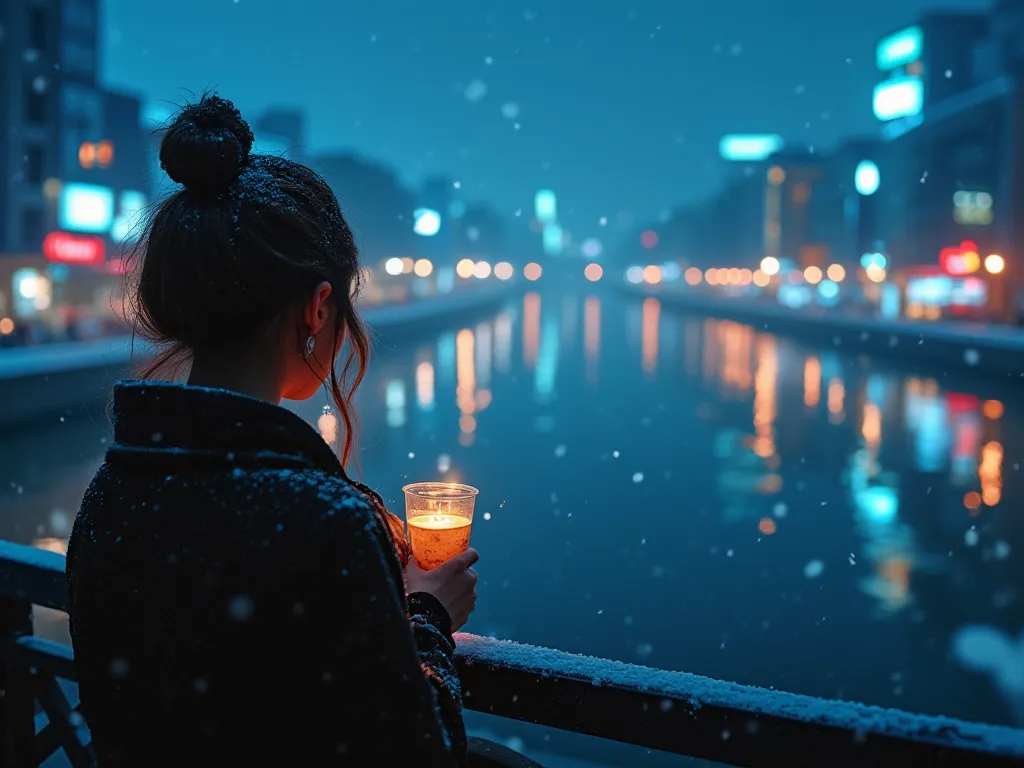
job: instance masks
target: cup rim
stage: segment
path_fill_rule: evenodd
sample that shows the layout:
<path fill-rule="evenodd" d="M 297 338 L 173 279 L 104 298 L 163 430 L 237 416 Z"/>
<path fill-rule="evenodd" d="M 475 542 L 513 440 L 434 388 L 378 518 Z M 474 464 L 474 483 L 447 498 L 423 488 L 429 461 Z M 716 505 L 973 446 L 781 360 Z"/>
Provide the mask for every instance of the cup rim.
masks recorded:
<path fill-rule="evenodd" d="M 421 498 L 440 499 L 450 501 L 474 498 L 479 494 L 479 490 L 475 487 L 459 483 L 450 483 L 439 481 L 424 481 L 405 485 L 402 489 L 404 494 L 417 496 Z M 418 491 L 433 488 L 450 491 L 449 493 L 426 496 Z"/>

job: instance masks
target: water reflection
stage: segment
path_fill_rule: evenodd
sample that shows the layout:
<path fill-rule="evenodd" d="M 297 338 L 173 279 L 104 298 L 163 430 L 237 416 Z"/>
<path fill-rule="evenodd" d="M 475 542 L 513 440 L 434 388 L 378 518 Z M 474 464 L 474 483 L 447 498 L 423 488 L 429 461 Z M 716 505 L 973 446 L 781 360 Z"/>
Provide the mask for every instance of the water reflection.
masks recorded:
<path fill-rule="evenodd" d="M 822 372 L 820 360 L 816 356 L 810 355 L 805 359 L 804 372 L 804 403 L 806 407 L 810 409 L 817 408 L 820 402 L 821 392 L 821 382 Z"/>
<path fill-rule="evenodd" d="M 459 411 L 460 444 L 467 447 L 474 442 L 477 423 L 475 416 L 476 408 L 476 365 L 474 353 L 475 339 L 473 331 L 469 329 L 463 329 L 456 335 L 456 374 L 457 378 L 456 401 Z"/>
<path fill-rule="evenodd" d="M 570 313 L 582 313 L 582 347 L 565 328 L 571 305 L 564 296 L 529 293 L 516 308 L 380 354 L 358 398 L 364 425 L 363 466 L 388 500 L 400 506 L 400 486 L 411 477 L 466 480 L 482 489 L 473 542 L 485 555 L 479 612 L 470 628 L 522 640 L 822 695 L 842 695 L 875 703 L 993 720 L 1008 719 L 996 696 L 957 694 L 965 680 L 948 666 L 948 638 L 965 621 L 995 626 L 1016 636 L 1024 619 L 1014 556 L 1024 545 L 1012 514 L 1022 490 L 1014 469 L 1023 447 L 1024 406 L 996 385 L 955 393 L 943 379 L 905 376 L 876 361 L 845 358 L 829 347 L 809 348 L 735 322 L 677 317 L 657 301 L 629 303 L 591 288 Z M 65 433 L 2 454 L 26 495 L 2 488 L 8 536 L 59 552 L 68 533 L 52 510 L 76 505 L 104 446 L 84 447 L 88 466 L 67 473 L 59 460 Z M 297 407 L 336 446 L 338 419 L 322 419 L 322 402 Z M 538 594 L 557 601 L 565 621 L 550 623 L 529 599 Z M 898 671 L 911 680 L 897 696 L 890 676 Z"/>
<path fill-rule="evenodd" d="M 642 313 L 642 364 L 644 371 L 650 374 L 655 373 L 657 366 L 660 330 L 659 322 L 661 306 L 659 301 L 653 298 L 646 298 L 643 304 Z"/>
<path fill-rule="evenodd" d="M 595 296 L 591 296 L 586 299 L 584 309 L 584 341 L 586 360 L 586 377 L 588 384 L 596 384 L 598 380 L 598 367 L 600 355 L 601 337 L 601 299 Z"/>
<path fill-rule="evenodd" d="M 523 342 L 523 360 L 526 367 L 531 370 L 536 366 L 538 358 L 540 339 L 541 297 L 536 293 L 529 293 L 523 299 L 523 328 L 522 332 Z"/>
<path fill-rule="evenodd" d="M 435 398 L 435 388 L 434 365 L 429 361 L 423 361 L 418 364 L 416 370 L 416 383 L 417 401 L 419 408 L 423 411 L 429 411 L 433 409 Z"/>

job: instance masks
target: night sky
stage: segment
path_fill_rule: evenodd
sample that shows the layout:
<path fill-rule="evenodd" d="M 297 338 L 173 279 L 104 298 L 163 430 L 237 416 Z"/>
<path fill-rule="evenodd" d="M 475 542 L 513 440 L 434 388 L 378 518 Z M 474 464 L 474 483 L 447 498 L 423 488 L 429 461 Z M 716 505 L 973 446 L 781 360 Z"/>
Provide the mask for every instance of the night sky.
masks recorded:
<path fill-rule="evenodd" d="M 775 132 L 825 149 L 843 136 L 874 131 L 869 99 L 874 82 L 873 47 L 877 37 L 913 20 L 923 8 L 979 8 L 985 0 L 684 0 L 502 2 L 471 0 L 224 0 L 105 0 L 105 81 L 141 93 L 152 100 L 179 101 L 187 91 L 215 87 L 252 118 L 266 105 L 295 104 L 307 110 L 309 148 L 352 148 L 393 165 L 410 184 L 433 172 L 445 172 L 460 181 L 468 198 L 489 200 L 503 212 L 530 211 L 534 190 L 547 185 L 558 193 L 563 222 L 579 238 L 599 233 L 598 219 L 624 222 L 623 211 L 647 220 L 674 206 L 705 196 L 720 182 L 722 170 L 716 156 L 718 138 L 725 132 Z M 486 93 L 475 102 L 467 98 L 467 89 L 475 80 L 486 84 Z M 518 118 L 502 115 L 505 104 L 518 106 Z"/>

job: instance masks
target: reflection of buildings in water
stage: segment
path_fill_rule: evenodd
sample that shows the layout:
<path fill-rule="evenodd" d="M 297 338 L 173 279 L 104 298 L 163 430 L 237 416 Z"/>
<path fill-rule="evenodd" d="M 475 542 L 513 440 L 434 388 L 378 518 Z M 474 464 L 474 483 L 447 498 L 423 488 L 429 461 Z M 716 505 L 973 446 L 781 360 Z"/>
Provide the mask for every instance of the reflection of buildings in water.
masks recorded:
<path fill-rule="evenodd" d="M 476 373 L 478 385 L 484 388 L 490 386 L 491 370 L 493 362 L 492 335 L 492 326 L 488 323 L 479 323 L 476 328 Z"/>
<path fill-rule="evenodd" d="M 584 340 L 586 364 L 586 379 L 588 383 L 593 384 L 597 383 L 601 341 L 601 299 L 595 296 L 591 296 L 586 299 L 584 307 Z"/>
<path fill-rule="evenodd" d="M 960 487 L 973 484 L 978 467 L 979 452 L 981 445 L 982 422 L 980 412 L 981 402 L 973 396 L 950 392 L 945 396 L 946 424 L 951 434 L 950 473 L 953 484 Z"/>
<path fill-rule="evenodd" d="M 476 392 L 475 341 L 474 332 L 469 329 L 463 329 L 456 335 L 456 374 L 457 378 L 456 395 L 456 401 L 460 414 L 460 442 L 464 445 L 471 444 L 476 427 L 476 421 L 473 415 L 476 411 Z"/>
<path fill-rule="evenodd" d="M 705 382 L 712 385 L 721 385 L 722 393 L 727 396 L 745 396 L 752 384 L 752 353 L 754 341 L 754 333 L 752 327 L 729 321 L 707 320 L 704 324 L 703 342 L 701 346 L 702 360 L 702 372 Z M 695 327 L 686 327 L 684 336 L 688 348 L 697 347 Z M 688 367 L 694 367 L 688 362 Z"/>
<path fill-rule="evenodd" d="M 845 419 L 845 387 L 843 381 L 837 377 L 829 380 L 827 392 L 829 416 L 829 421 L 834 424 L 841 424 Z"/>
<path fill-rule="evenodd" d="M 815 408 L 820 404 L 822 370 L 820 360 L 814 356 L 808 356 L 805 361 L 804 368 L 804 403 L 807 408 Z"/>
<path fill-rule="evenodd" d="M 984 505 L 991 507 L 996 505 L 1001 501 L 1002 480 L 1003 448 L 1000 442 L 990 441 L 983 446 L 978 471 L 978 475 L 981 488 L 981 500 Z"/>
<path fill-rule="evenodd" d="M 871 568 L 871 575 L 859 581 L 861 590 L 878 601 L 878 605 L 884 612 L 895 613 L 911 604 L 910 575 L 915 560 L 913 531 L 898 520 L 899 496 L 895 475 L 880 472 L 876 458 L 871 449 L 863 449 L 855 452 L 851 458 L 848 473 L 850 490 L 854 511 L 855 530 L 865 540 L 858 560 Z M 877 411 L 877 405 L 869 404 Z"/>
<path fill-rule="evenodd" d="M 702 355 L 701 332 L 701 324 L 695 319 L 687 317 L 682 319 L 683 329 L 684 370 L 687 377 L 692 378 L 699 375 Z"/>
<path fill-rule="evenodd" d="M 562 305 L 562 345 L 567 348 L 571 348 L 574 340 L 578 322 L 578 302 L 576 297 L 572 295 L 568 295 L 564 297 Z"/>
<path fill-rule="evenodd" d="M 416 381 L 417 403 L 420 410 L 424 412 L 430 411 L 434 409 L 435 395 L 434 368 L 432 363 L 428 361 L 423 361 L 418 364 L 416 368 Z"/>
<path fill-rule="evenodd" d="M 523 355 L 524 365 L 531 370 L 536 366 L 538 357 L 540 340 L 541 301 L 540 295 L 535 293 L 528 293 L 523 299 Z"/>
<path fill-rule="evenodd" d="M 645 372 L 652 375 L 656 372 L 659 348 L 660 320 L 660 312 L 661 306 L 659 300 L 652 298 L 648 298 L 643 301 L 642 314 L 642 367 Z"/>
<path fill-rule="evenodd" d="M 454 333 L 445 333 L 439 337 L 437 344 L 437 351 L 435 375 L 443 390 L 447 390 L 451 385 L 456 365 L 456 341 Z"/>
<path fill-rule="evenodd" d="M 535 373 L 535 399 L 538 403 L 545 404 L 550 402 L 554 398 L 559 354 L 559 342 L 558 323 L 556 318 L 549 318 L 543 325 Z"/>
<path fill-rule="evenodd" d="M 945 467 L 950 446 L 950 431 L 947 424 L 947 413 L 939 394 L 938 382 L 933 379 L 922 379 L 911 377 L 906 380 L 904 387 L 904 430 L 912 437 L 914 445 L 915 464 L 918 470 L 925 473 L 939 473 Z"/>
<path fill-rule="evenodd" d="M 508 373 L 511 369 L 512 335 L 513 318 L 510 312 L 504 312 L 496 318 L 494 329 L 495 367 L 499 373 Z"/>
<path fill-rule="evenodd" d="M 875 403 L 868 401 L 864 404 L 861 428 L 861 433 L 867 449 L 872 458 L 876 457 L 880 446 L 882 433 L 882 424 L 881 409 Z"/>
<path fill-rule="evenodd" d="M 386 422 L 389 427 L 396 428 L 404 426 L 407 418 L 406 409 L 406 386 L 404 381 L 400 379 L 392 379 L 387 382 L 385 390 Z"/>

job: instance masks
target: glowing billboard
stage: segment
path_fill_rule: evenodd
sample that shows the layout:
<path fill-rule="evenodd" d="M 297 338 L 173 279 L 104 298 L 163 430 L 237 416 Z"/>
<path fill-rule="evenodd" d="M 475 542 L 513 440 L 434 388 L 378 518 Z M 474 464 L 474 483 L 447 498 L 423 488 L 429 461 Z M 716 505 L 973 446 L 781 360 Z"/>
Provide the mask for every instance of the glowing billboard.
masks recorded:
<path fill-rule="evenodd" d="M 101 186 L 76 183 L 69 183 L 62 186 L 58 212 L 59 228 L 71 231 L 100 234 L 108 232 L 114 224 L 115 197 L 113 190 Z"/>
<path fill-rule="evenodd" d="M 923 33 L 920 27 L 912 26 L 892 34 L 884 38 L 876 45 L 876 64 L 878 69 L 884 72 L 892 70 L 920 59 L 923 51 Z"/>
<path fill-rule="evenodd" d="M 865 196 L 869 196 L 873 194 L 878 190 L 880 183 L 880 173 L 877 165 L 873 161 L 865 160 L 859 163 L 855 171 L 855 187 L 858 193 Z"/>
<path fill-rule="evenodd" d="M 549 255 L 557 255 L 562 252 L 564 241 L 564 234 L 562 228 L 556 224 L 548 224 L 543 231 L 543 245 L 545 252 Z"/>
<path fill-rule="evenodd" d="M 427 208 L 421 208 L 414 211 L 414 232 L 418 235 L 426 237 L 431 237 L 437 235 L 441 227 L 441 214 L 435 210 Z"/>
<path fill-rule="evenodd" d="M 719 143 L 719 152 L 721 157 L 727 161 L 752 162 L 760 161 L 779 151 L 783 148 L 783 140 L 781 136 L 773 134 L 730 134 L 722 137 Z"/>
<path fill-rule="evenodd" d="M 873 110 L 876 118 L 882 121 L 888 121 L 919 114 L 923 107 L 923 82 L 917 77 L 895 77 L 878 84 L 874 89 L 873 98 Z"/>
<path fill-rule="evenodd" d="M 100 237 L 75 235 L 63 232 L 52 232 L 44 239 L 42 248 L 44 256 L 50 261 L 63 264 L 86 265 L 96 265 L 102 263 L 105 257 L 105 243 Z"/>
<path fill-rule="evenodd" d="M 557 222 L 557 205 L 555 193 L 550 190 L 541 190 L 536 193 L 535 200 L 535 215 L 538 220 L 546 224 Z"/>

